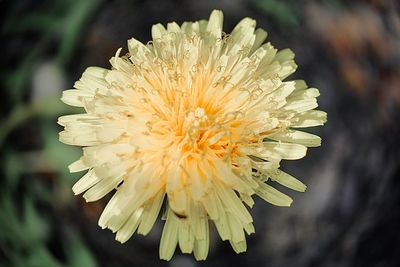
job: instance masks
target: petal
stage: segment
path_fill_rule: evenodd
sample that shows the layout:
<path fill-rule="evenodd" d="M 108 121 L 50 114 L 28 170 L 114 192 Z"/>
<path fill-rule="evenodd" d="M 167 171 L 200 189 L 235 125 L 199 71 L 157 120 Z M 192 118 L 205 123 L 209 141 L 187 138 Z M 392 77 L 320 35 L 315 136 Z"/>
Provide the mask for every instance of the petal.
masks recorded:
<path fill-rule="evenodd" d="M 273 151 L 276 152 L 281 155 L 283 159 L 292 160 L 294 160 L 302 158 L 306 155 L 307 149 L 304 145 L 288 143 L 274 142 L 264 142 L 264 147 Z"/>
<path fill-rule="evenodd" d="M 146 201 L 154 198 L 163 186 L 157 179 L 151 169 L 146 166 L 141 168 L 138 167 L 133 171 L 126 178 L 121 186 L 119 186 L 117 191 L 108 203 L 99 219 L 99 225 L 103 228 L 107 227 L 115 232 L 120 229 L 124 223 L 134 211 L 143 206 Z M 139 188 L 138 183 L 148 184 Z M 150 183 L 153 186 L 149 186 Z"/>
<path fill-rule="evenodd" d="M 85 170 L 86 170 L 91 167 L 89 166 L 88 166 L 83 162 L 82 158 L 78 160 L 69 165 L 68 168 L 71 173 L 78 172 Z"/>
<path fill-rule="evenodd" d="M 279 206 L 290 206 L 292 202 L 292 199 L 288 196 L 284 194 L 267 184 L 263 182 L 259 182 L 259 187 L 255 190 L 257 195 L 266 201 L 274 205 Z"/>
<path fill-rule="evenodd" d="M 164 198 L 165 194 L 166 193 L 161 190 L 153 199 L 149 200 L 149 203 L 145 206 L 143 210 L 142 219 L 140 225 L 138 229 L 138 233 L 143 235 L 147 235 L 153 227 L 154 224 L 157 218 L 161 208 Z"/>
<path fill-rule="evenodd" d="M 279 88 L 271 93 L 270 96 L 276 101 L 280 101 L 286 99 L 286 97 L 290 95 L 295 89 L 295 82 L 291 81 L 287 82 L 283 82 Z"/>
<path fill-rule="evenodd" d="M 182 23 L 181 28 L 182 32 L 187 33 L 185 34 L 191 35 L 191 34 L 193 30 L 192 26 L 193 24 L 193 22 L 188 22 L 186 21 Z"/>
<path fill-rule="evenodd" d="M 168 199 L 170 207 L 174 212 L 179 214 L 186 215 L 187 215 L 187 202 L 188 194 L 185 189 L 181 189 L 168 194 Z"/>
<path fill-rule="evenodd" d="M 247 52 L 243 53 L 244 56 L 248 55 L 252 48 L 256 37 L 254 33 L 255 28 L 256 24 L 255 20 L 248 18 L 244 18 L 237 24 L 231 33 L 227 42 L 226 50 L 226 54 L 230 56 L 239 53 L 245 48 Z"/>
<path fill-rule="evenodd" d="M 204 219 L 202 222 L 204 229 L 203 233 L 204 232 L 203 236 L 199 237 L 195 240 L 194 247 L 194 255 L 196 259 L 198 261 L 206 259 L 209 251 L 209 235 L 210 237 L 209 229 L 209 225 L 208 220 Z"/>
<path fill-rule="evenodd" d="M 230 35 L 231 38 L 233 39 L 232 42 L 237 42 L 246 41 L 242 44 L 247 45 L 245 44 L 250 45 L 250 49 L 254 41 L 255 37 L 253 38 L 251 43 L 248 42 L 251 40 L 242 40 L 243 37 L 248 36 L 249 36 L 249 34 L 253 35 L 255 29 L 256 23 L 256 21 L 248 17 L 243 19 L 235 26 Z"/>
<path fill-rule="evenodd" d="M 298 100 L 292 101 L 288 101 L 286 105 L 282 108 L 285 110 L 292 110 L 298 112 L 303 112 L 314 109 L 314 108 L 318 107 L 317 101 L 316 98 L 309 98 L 307 99 Z"/>
<path fill-rule="evenodd" d="M 215 200 L 215 195 L 214 190 L 212 190 L 202 199 L 202 203 L 204 208 L 207 212 L 211 220 L 217 220 L 219 216 L 219 212 L 217 204 Z"/>
<path fill-rule="evenodd" d="M 163 37 L 163 35 L 167 34 L 167 32 L 165 28 L 162 24 L 158 23 L 158 24 L 153 25 L 151 31 L 153 41 L 155 41 Z"/>
<path fill-rule="evenodd" d="M 293 100 L 309 98 L 314 98 L 319 96 L 320 94 L 318 89 L 314 88 L 307 88 L 307 87 L 306 83 L 302 80 L 298 80 L 294 81 L 296 84 L 296 90 L 291 94 L 289 98 L 293 98 Z"/>
<path fill-rule="evenodd" d="M 139 41 L 134 38 L 132 38 L 128 40 L 128 48 L 130 56 L 131 61 L 134 62 L 139 63 L 139 62 L 147 60 L 149 55 L 152 53 L 150 49 L 145 45 Z"/>
<path fill-rule="evenodd" d="M 181 32 L 181 28 L 179 26 L 176 22 L 170 22 L 172 23 L 168 23 L 167 26 L 167 32 L 170 33 L 177 33 Z"/>
<path fill-rule="evenodd" d="M 270 172 L 269 171 L 269 175 L 273 181 L 275 181 L 291 189 L 301 192 L 305 192 L 307 186 L 297 179 L 290 175 L 278 169 L 277 170 Z"/>
<path fill-rule="evenodd" d="M 124 243 L 128 240 L 129 240 L 138 227 L 141 220 L 142 216 L 143 209 L 141 208 L 135 211 L 124 224 L 121 229 L 117 231 L 116 238 L 116 240 L 122 243 Z"/>
<path fill-rule="evenodd" d="M 98 116 L 89 114 L 74 114 L 72 115 L 67 115 L 59 117 L 57 123 L 62 126 L 67 126 L 67 124 L 71 124 L 72 122 L 72 125 L 79 123 L 85 124 L 98 123 L 99 123 L 101 119 Z"/>
<path fill-rule="evenodd" d="M 193 200 L 197 201 L 201 199 L 204 195 L 205 193 L 205 189 L 202 180 L 203 180 L 202 176 L 203 176 L 198 167 L 194 162 L 190 168 L 188 168 L 190 175 L 191 176 L 187 178 L 190 180 L 189 187 Z"/>
<path fill-rule="evenodd" d="M 111 71 L 109 70 L 98 67 L 88 67 L 84 72 L 81 77 L 80 80 L 75 83 L 74 86 L 76 89 L 88 91 L 94 93 L 100 93 L 105 94 L 108 90 L 108 84 L 105 80 L 106 75 Z"/>
<path fill-rule="evenodd" d="M 277 141 L 290 142 L 304 145 L 308 147 L 317 147 L 321 145 L 321 139 L 319 136 L 312 134 L 300 131 L 290 130 L 274 133 L 270 135 L 266 136 L 270 139 Z"/>
<path fill-rule="evenodd" d="M 181 220 L 178 233 L 178 243 L 182 253 L 192 253 L 194 247 L 195 239 L 194 235 L 189 223 L 185 222 L 181 222 L 183 221 Z"/>
<path fill-rule="evenodd" d="M 250 224 L 244 225 L 244 228 L 247 234 L 249 235 L 253 233 L 255 233 L 255 229 L 253 224 L 252 223 L 248 223 Z"/>
<path fill-rule="evenodd" d="M 250 55 L 251 54 L 259 48 L 266 39 L 268 35 L 266 31 L 260 28 L 259 28 L 254 32 L 255 36 L 255 39 L 252 47 L 250 51 Z"/>
<path fill-rule="evenodd" d="M 304 112 L 297 115 L 292 119 L 291 120 L 291 127 L 296 128 L 300 128 L 318 126 L 323 125 L 327 120 L 327 113 L 323 111 L 317 110 L 310 110 Z"/>
<path fill-rule="evenodd" d="M 231 240 L 229 240 L 231 245 L 235 252 L 239 254 L 240 253 L 245 252 L 247 249 L 247 245 L 246 240 L 236 243 Z"/>
<path fill-rule="evenodd" d="M 86 192 L 83 196 L 87 202 L 92 202 L 100 199 L 117 187 L 118 184 L 122 181 L 124 176 L 122 175 L 102 179 L 102 180 L 97 183 L 92 187 L 86 191 Z"/>
<path fill-rule="evenodd" d="M 176 246 L 178 242 L 179 223 L 179 219 L 174 215 L 171 209 L 168 209 L 166 222 L 163 229 L 161 238 L 160 243 L 159 254 L 160 258 L 169 261 L 172 257 L 176 248 Z"/>
<path fill-rule="evenodd" d="M 101 178 L 100 178 L 95 174 L 93 169 L 91 169 L 73 185 L 72 189 L 75 195 L 80 194 L 87 190 L 94 185 L 100 181 L 101 181 Z"/>
<path fill-rule="evenodd" d="M 223 23 L 223 12 L 219 10 L 213 10 L 210 16 L 207 26 L 206 31 L 208 32 L 217 39 L 217 38 L 221 38 Z"/>
<path fill-rule="evenodd" d="M 224 186 L 217 183 L 215 184 L 216 190 L 216 192 L 221 200 L 224 207 L 237 218 L 239 219 L 246 224 L 252 222 L 253 220 L 250 214 L 240 199 L 232 189 L 225 188 Z"/>
<path fill-rule="evenodd" d="M 227 219 L 226 209 L 224 207 L 220 199 L 217 194 L 213 193 L 212 200 L 215 204 L 217 208 L 218 217 L 214 220 L 213 221 L 216 227 L 218 233 L 223 241 L 231 239 L 231 234 L 229 226 Z"/>
<path fill-rule="evenodd" d="M 85 102 L 92 100 L 94 97 L 94 93 L 86 90 L 68 89 L 70 90 L 64 90 L 62 93 L 61 101 L 71 106 L 81 107 L 85 107 Z"/>
<path fill-rule="evenodd" d="M 231 234 L 231 238 L 230 240 L 234 243 L 239 243 L 244 241 L 245 243 L 245 234 L 242 225 L 241 221 L 238 220 L 233 214 L 227 213 L 228 222 Z"/>
<path fill-rule="evenodd" d="M 281 79 L 285 79 L 287 77 L 291 74 L 295 72 L 297 66 L 294 61 L 294 54 L 292 50 L 288 49 L 283 49 L 277 53 L 274 60 L 279 62 L 281 66 L 281 68 L 278 74 Z"/>

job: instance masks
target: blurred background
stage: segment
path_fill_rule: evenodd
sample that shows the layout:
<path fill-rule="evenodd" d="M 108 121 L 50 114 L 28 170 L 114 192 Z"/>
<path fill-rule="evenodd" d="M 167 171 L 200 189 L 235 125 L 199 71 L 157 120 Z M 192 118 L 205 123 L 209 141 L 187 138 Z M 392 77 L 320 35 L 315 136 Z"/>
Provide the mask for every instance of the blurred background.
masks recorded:
<path fill-rule="evenodd" d="M 2 0 L 1 6 L 0 138 L 0 267 L 83 267 L 168 266 L 173 267 L 222 266 L 295 267 L 400 266 L 400 12 L 400 3 L 395 0 L 346 1 L 342 0 L 309 1 L 301 0 L 206 0 L 198 1 L 148 0 L 81 1 L 63 0 Z M 311 130 L 324 138 L 322 148 L 310 149 L 306 159 L 284 163 L 284 169 L 309 185 L 306 193 L 286 192 L 295 199 L 291 208 L 274 207 L 259 200 L 251 211 L 255 221 L 256 233 L 248 238 L 248 253 L 236 255 L 228 244 L 212 233 L 209 257 L 206 262 L 196 262 L 191 255 L 182 255 L 178 249 L 171 262 L 159 261 L 158 248 L 163 222 L 159 221 L 147 237 L 135 235 L 123 246 L 114 240 L 114 234 L 97 226 L 97 221 L 107 199 L 93 203 L 85 203 L 81 196 L 73 196 L 71 187 L 81 174 L 69 174 L 66 166 L 80 157 L 81 149 L 61 144 L 58 139 L 59 126 L 55 123 L 58 116 L 82 111 L 63 105 L 59 99 L 62 90 L 71 88 L 87 66 L 109 67 L 109 60 L 120 46 L 127 52 L 126 40 L 132 36 L 146 43 L 150 38 L 151 24 L 208 18 L 211 9 L 223 9 L 225 16 L 224 29 L 228 33 L 241 18 L 248 16 L 256 19 L 259 26 L 269 31 L 268 41 L 280 49 L 290 47 L 295 53 L 299 69 L 289 78 L 304 78 L 310 86 L 320 88 L 319 108 L 329 113 L 327 126 Z"/>

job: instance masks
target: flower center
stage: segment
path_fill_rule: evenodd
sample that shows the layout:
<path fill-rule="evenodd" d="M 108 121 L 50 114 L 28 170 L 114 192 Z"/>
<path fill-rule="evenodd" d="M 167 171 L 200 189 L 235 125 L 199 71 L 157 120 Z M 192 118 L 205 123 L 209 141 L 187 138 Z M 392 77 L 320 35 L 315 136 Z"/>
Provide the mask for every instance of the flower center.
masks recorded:
<path fill-rule="evenodd" d="M 203 124 L 203 127 L 205 123 L 208 119 L 204 109 L 199 107 L 193 112 L 194 111 L 189 112 L 187 116 L 186 117 L 186 121 L 188 129 L 188 133 L 192 140 L 192 137 L 196 137 Z"/>

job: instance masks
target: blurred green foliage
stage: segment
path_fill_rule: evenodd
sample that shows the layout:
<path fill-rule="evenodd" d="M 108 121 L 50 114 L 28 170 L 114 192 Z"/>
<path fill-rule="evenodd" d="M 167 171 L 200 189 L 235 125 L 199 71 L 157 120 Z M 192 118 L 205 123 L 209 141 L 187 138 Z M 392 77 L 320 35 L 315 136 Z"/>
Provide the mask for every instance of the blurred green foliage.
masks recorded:
<path fill-rule="evenodd" d="M 299 1 L 293 0 L 282 1 L 280 0 L 252 0 L 252 3 L 257 7 L 261 9 L 261 11 L 272 18 L 274 20 L 281 26 L 284 28 L 297 28 L 300 24 L 300 15 L 296 8 Z"/>
<path fill-rule="evenodd" d="M 0 117 L 0 148 L 1 154 L 0 211 L 0 266 L 33 267 L 95 267 L 97 264 L 91 252 L 75 229 L 60 228 L 67 231 L 60 236 L 65 237 L 57 246 L 64 258 L 54 254 L 50 245 L 55 226 L 52 217 L 57 216 L 71 204 L 70 191 L 71 184 L 79 177 L 68 173 L 67 166 L 80 157 L 80 149 L 61 144 L 58 140 L 58 128 L 55 122 L 58 115 L 80 112 L 61 103 L 58 96 L 51 94 L 47 97 L 26 99 L 32 89 L 31 81 L 36 69 L 45 60 L 49 59 L 49 46 L 56 44 L 56 50 L 50 60 L 58 65 L 64 75 L 80 38 L 90 19 L 102 2 L 98 0 L 77 1 L 62 0 L 41 2 L 34 11 L 29 11 L 29 0 L 25 11 L 23 2 L 10 3 L 9 12 L 1 29 L 1 35 L 6 38 L 26 42 L 24 38 L 27 34 L 35 37 L 37 41 L 31 44 L 28 53 L 20 56 L 15 64 L 0 75 L 0 82 L 11 108 L 6 116 Z M 35 126 L 41 134 L 41 149 L 21 149 L 9 140 L 12 133 L 16 139 L 21 138 L 15 131 L 32 123 L 32 121 L 38 122 Z"/>

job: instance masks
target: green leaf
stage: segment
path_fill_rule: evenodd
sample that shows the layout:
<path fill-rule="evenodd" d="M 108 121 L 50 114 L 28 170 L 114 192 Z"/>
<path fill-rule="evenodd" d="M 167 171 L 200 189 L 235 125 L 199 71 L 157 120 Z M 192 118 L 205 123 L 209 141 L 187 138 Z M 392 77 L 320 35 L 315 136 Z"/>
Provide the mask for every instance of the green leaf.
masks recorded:
<path fill-rule="evenodd" d="M 70 267 L 79 267 L 83 266 L 88 267 L 94 267 L 98 266 L 91 252 L 81 239 L 75 238 L 67 244 L 66 250 L 68 265 Z"/>
<path fill-rule="evenodd" d="M 300 26 L 300 20 L 298 12 L 296 10 L 296 1 L 290 1 L 268 0 L 253 0 L 252 2 L 259 8 L 278 22 L 281 26 L 290 28 L 294 28 Z"/>
<path fill-rule="evenodd" d="M 16 187 L 18 183 L 20 174 L 22 169 L 21 166 L 20 162 L 18 160 L 16 153 L 9 149 L 5 149 L 4 153 L 7 155 L 4 160 L 4 168 L 7 186 L 7 190 L 9 190 L 13 191 Z"/>
<path fill-rule="evenodd" d="M 27 257 L 26 262 L 26 267 L 62 267 L 64 266 L 60 263 L 58 261 L 47 249 L 46 247 L 42 245 L 43 246 L 33 248 L 30 252 L 31 252 L 29 256 Z"/>
<path fill-rule="evenodd" d="M 23 240 L 23 236 L 21 224 L 17 216 L 16 212 L 16 208 L 10 193 L 4 192 L 0 200 L 0 240 L 7 240 L 12 242 L 10 243 L 20 242 L 18 241 Z"/>
<path fill-rule="evenodd" d="M 46 238 L 48 234 L 48 227 L 43 218 L 39 214 L 35 207 L 33 202 L 30 198 L 26 198 L 24 202 L 24 225 L 25 225 L 24 229 L 25 235 L 32 245 L 35 245 L 32 243 L 42 243 Z"/>
<path fill-rule="evenodd" d="M 57 60 L 60 65 L 65 66 L 72 57 L 71 56 L 74 51 L 82 33 L 82 25 L 85 25 L 91 16 L 94 13 L 101 2 L 100 0 L 87 0 L 85 1 L 76 1 L 74 6 L 73 5 L 69 14 L 65 19 L 63 23 L 64 29 L 62 32 L 62 36 L 61 45 L 58 52 Z"/>
<path fill-rule="evenodd" d="M 29 14 L 23 17 L 18 17 L 8 21 L 4 26 L 2 30 L 3 30 L 3 34 L 15 34 L 30 30 L 44 32 L 53 30 L 53 28 L 58 21 L 59 21 L 59 17 L 58 17 L 53 14 L 49 15 L 44 13 L 35 13 L 33 14 Z"/>

